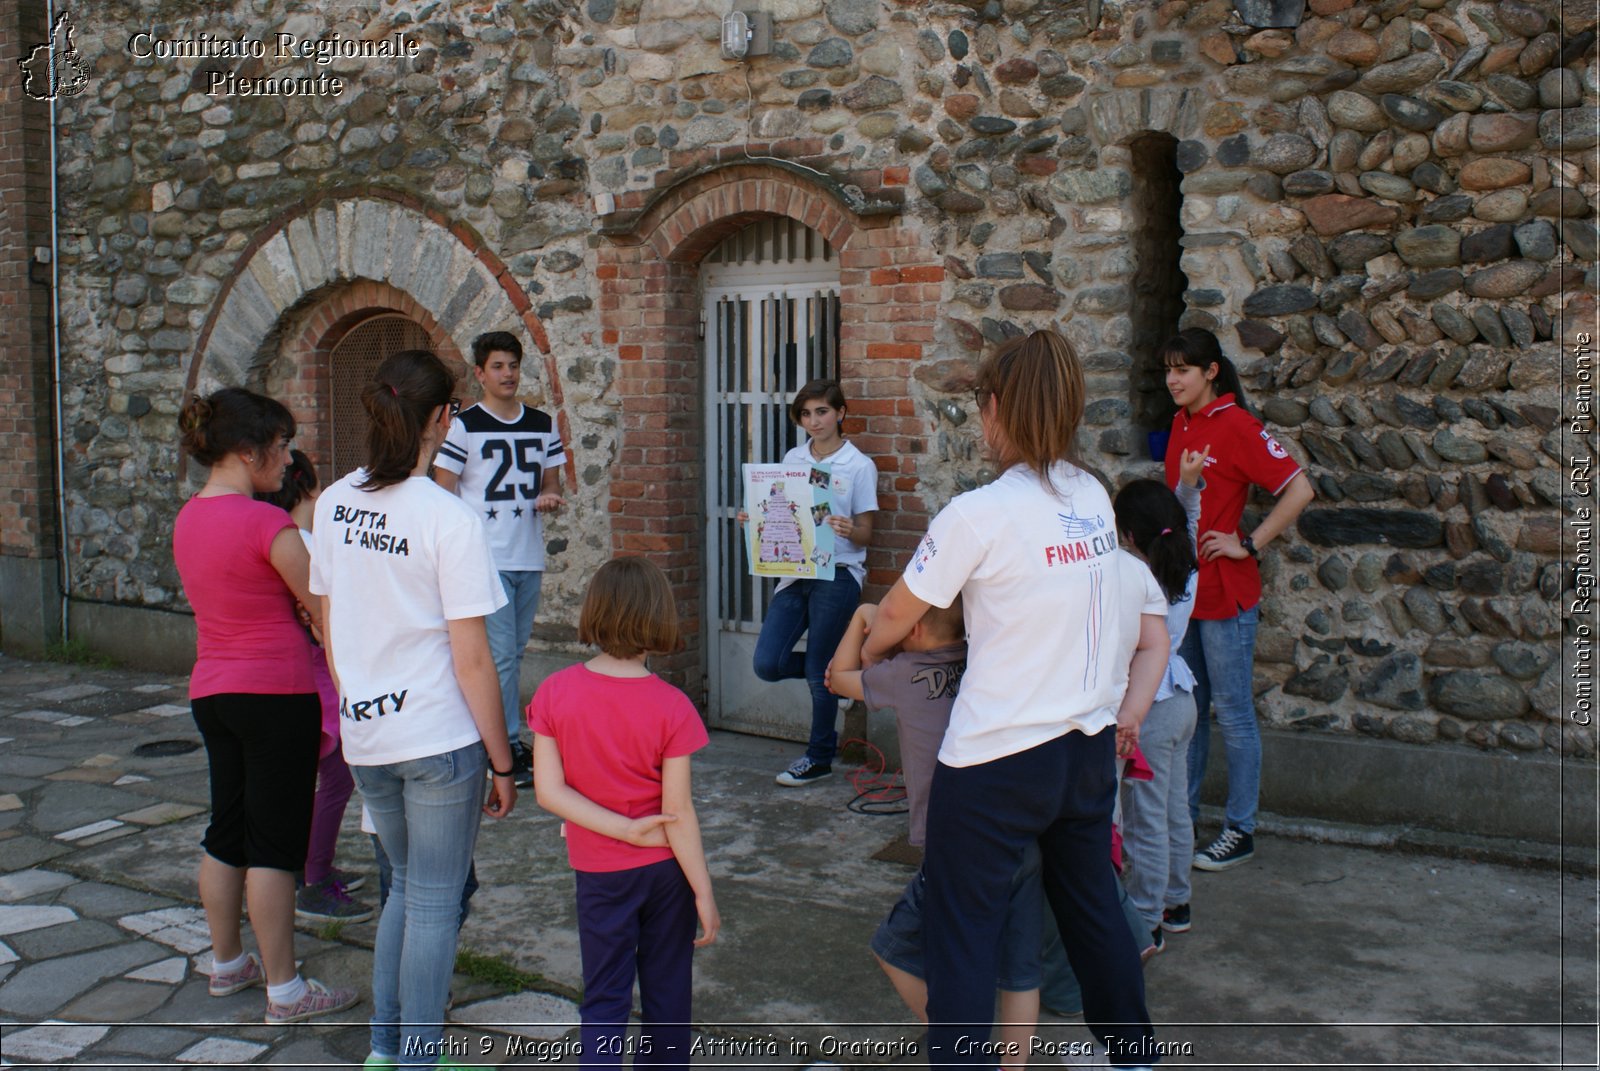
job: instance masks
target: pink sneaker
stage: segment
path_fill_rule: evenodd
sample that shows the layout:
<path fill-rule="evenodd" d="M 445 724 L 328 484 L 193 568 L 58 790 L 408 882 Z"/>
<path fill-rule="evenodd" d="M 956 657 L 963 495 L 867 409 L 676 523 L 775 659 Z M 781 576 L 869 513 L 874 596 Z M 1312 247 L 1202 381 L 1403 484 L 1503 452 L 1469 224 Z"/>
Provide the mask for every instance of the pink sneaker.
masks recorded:
<path fill-rule="evenodd" d="M 297 1022 L 346 1009 L 359 1002 L 361 996 L 355 989 L 331 988 L 316 980 L 306 980 L 307 990 L 295 1004 L 278 1004 L 269 1000 L 264 1022 L 269 1025 L 279 1025 Z"/>
<path fill-rule="evenodd" d="M 208 987 L 209 995 L 213 997 L 227 997 L 251 987 L 264 984 L 265 979 L 263 967 L 256 955 L 252 953 L 247 955 L 246 963 L 241 967 L 233 971 L 224 973 L 214 971 L 209 980 Z"/>

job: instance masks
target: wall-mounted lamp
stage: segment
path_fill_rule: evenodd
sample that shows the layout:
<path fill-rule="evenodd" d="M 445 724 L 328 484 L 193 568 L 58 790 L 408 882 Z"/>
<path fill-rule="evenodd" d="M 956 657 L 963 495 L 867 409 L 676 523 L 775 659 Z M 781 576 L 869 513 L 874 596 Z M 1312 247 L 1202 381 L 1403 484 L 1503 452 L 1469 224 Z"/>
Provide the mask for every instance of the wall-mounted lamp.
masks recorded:
<path fill-rule="evenodd" d="M 721 48 L 723 59 L 742 59 L 747 55 L 749 39 L 749 22 L 746 13 L 741 11 L 732 11 L 724 16 L 722 22 Z"/>
<path fill-rule="evenodd" d="M 721 53 L 724 59 L 737 60 L 770 54 L 772 38 L 772 15 L 766 12 L 734 10 L 725 15 L 722 20 Z"/>

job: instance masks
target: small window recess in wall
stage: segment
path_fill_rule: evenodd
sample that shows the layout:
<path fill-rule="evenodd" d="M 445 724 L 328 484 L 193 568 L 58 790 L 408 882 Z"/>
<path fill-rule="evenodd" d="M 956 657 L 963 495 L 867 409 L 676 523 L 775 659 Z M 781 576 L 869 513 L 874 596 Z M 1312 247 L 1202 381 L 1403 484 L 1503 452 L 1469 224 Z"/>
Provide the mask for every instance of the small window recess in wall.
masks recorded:
<path fill-rule="evenodd" d="M 1168 429 L 1174 408 L 1165 386 L 1165 372 L 1156 354 L 1162 342 L 1180 329 L 1188 281 L 1182 269 L 1181 176 L 1176 164 L 1176 140 L 1167 133 L 1146 133 L 1130 143 L 1133 176 L 1132 247 L 1135 263 L 1131 311 L 1132 335 L 1130 349 L 1133 360 L 1130 387 L 1134 424 L 1149 433 Z M 1143 450 L 1145 443 L 1135 442 L 1132 449 Z"/>

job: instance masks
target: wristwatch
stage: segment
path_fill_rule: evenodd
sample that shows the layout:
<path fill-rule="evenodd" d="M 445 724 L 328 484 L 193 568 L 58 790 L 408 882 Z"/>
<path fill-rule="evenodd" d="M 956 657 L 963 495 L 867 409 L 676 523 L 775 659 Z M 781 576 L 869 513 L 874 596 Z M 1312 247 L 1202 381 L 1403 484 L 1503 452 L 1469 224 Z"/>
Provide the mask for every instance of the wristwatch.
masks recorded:
<path fill-rule="evenodd" d="M 1251 536 L 1247 535 L 1240 538 L 1240 545 L 1248 554 L 1251 558 L 1259 558 L 1259 553 Z"/>

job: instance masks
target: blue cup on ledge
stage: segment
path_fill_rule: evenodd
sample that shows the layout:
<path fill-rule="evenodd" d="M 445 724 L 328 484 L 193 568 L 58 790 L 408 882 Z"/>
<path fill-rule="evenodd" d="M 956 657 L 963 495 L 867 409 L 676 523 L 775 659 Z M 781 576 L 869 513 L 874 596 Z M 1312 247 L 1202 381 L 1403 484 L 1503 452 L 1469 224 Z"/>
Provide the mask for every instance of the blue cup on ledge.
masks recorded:
<path fill-rule="evenodd" d="M 1158 462 L 1164 462 L 1165 455 L 1167 450 L 1171 431 L 1165 430 L 1147 432 L 1147 443 L 1149 455 L 1152 461 Z"/>

